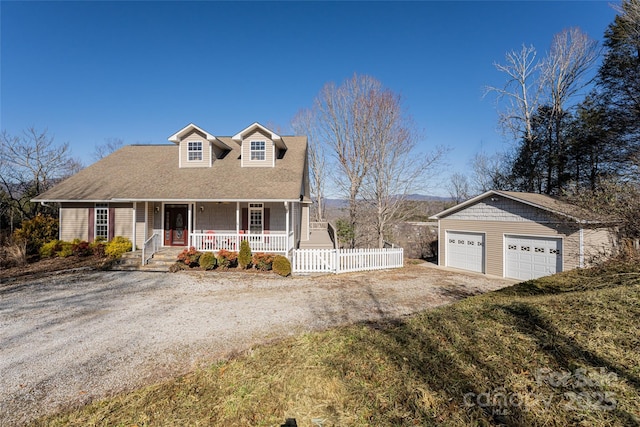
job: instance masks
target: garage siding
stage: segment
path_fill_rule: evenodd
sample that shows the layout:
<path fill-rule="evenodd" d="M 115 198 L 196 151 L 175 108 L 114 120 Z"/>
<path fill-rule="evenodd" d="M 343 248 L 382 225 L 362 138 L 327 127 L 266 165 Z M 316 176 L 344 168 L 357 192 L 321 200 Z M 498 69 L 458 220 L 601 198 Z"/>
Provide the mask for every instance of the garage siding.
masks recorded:
<path fill-rule="evenodd" d="M 448 217 L 440 220 L 439 235 L 439 265 L 446 266 L 446 231 L 464 231 L 480 233 L 485 233 L 485 272 L 491 275 L 504 276 L 504 235 L 563 237 L 563 270 L 571 269 L 578 267 L 579 259 L 579 229 L 575 226 L 568 224 L 542 224 L 531 221 L 461 220 L 452 219 Z"/>

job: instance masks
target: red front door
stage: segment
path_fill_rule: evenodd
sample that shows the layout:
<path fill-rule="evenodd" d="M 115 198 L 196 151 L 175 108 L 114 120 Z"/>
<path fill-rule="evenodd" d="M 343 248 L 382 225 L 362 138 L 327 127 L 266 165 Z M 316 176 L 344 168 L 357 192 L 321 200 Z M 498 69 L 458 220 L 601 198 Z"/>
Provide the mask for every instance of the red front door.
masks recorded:
<path fill-rule="evenodd" d="M 186 246 L 188 241 L 188 227 L 187 223 L 188 217 L 188 212 L 187 205 L 165 205 L 164 232 L 164 246 Z"/>

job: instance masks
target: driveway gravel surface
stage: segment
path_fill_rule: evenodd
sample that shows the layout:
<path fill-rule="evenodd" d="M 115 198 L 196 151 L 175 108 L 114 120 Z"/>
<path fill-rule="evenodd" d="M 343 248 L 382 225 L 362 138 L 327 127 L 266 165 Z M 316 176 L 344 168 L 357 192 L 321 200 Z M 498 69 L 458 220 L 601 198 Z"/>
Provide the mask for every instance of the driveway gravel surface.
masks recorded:
<path fill-rule="evenodd" d="M 511 285 L 513 281 L 445 270 L 426 263 L 395 270 L 337 275 L 284 278 L 275 275 L 247 272 L 202 272 L 172 273 L 82 271 L 36 278 L 21 278 L 0 284 L 0 426 L 26 424 L 37 417 L 187 372 L 199 366 L 232 356 L 259 344 L 296 334 L 355 322 L 400 317 L 473 295 Z"/>

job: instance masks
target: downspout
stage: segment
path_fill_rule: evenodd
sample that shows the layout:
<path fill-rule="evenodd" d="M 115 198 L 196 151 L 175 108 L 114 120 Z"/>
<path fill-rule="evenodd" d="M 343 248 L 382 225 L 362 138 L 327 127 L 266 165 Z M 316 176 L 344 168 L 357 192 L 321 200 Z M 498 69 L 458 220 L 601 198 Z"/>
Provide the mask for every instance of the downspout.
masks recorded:
<path fill-rule="evenodd" d="M 581 225 L 579 232 L 579 267 L 582 268 L 584 267 L 584 229 Z"/>
<path fill-rule="evenodd" d="M 132 227 L 132 240 L 131 238 L 132 244 L 132 251 L 136 251 L 136 219 L 137 211 L 136 213 L 137 206 L 137 202 L 133 202 L 132 205 L 132 214 L 133 218 Z"/>

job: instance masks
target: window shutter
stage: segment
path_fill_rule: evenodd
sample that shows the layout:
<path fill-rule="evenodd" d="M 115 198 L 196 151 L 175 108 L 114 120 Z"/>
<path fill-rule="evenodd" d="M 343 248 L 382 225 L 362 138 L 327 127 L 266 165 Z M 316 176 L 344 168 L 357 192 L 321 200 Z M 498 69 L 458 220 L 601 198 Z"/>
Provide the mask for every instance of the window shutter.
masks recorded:
<path fill-rule="evenodd" d="M 114 231 L 115 225 L 115 208 L 110 207 L 109 209 L 108 207 L 108 240 L 112 240 L 114 238 L 114 234 L 115 230 Z"/>
<path fill-rule="evenodd" d="M 268 208 L 264 208 L 263 228 L 265 231 L 269 231 L 270 229 L 270 209 Z"/>
<path fill-rule="evenodd" d="M 88 208 L 88 242 L 92 242 L 94 241 L 95 233 L 95 216 L 94 209 L 95 208 L 92 207 Z"/>
<path fill-rule="evenodd" d="M 246 232 L 247 230 L 248 232 L 248 208 L 242 208 L 242 228 L 240 228 Z"/>

